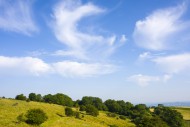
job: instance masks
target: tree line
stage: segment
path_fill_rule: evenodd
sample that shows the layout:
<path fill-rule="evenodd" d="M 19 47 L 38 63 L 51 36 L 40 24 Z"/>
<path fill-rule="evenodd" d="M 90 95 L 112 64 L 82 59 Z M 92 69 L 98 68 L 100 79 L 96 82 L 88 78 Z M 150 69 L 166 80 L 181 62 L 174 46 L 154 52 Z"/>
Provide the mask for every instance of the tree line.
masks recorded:
<path fill-rule="evenodd" d="M 85 96 L 80 100 L 73 101 L 70 97 L 64 94 L 60 93 L 54 94 L 55 95 L 50 94 L 44 95 L 46 96 L 41 96 L 40 94 L 32 93 L 30 93 L 28 97 L 28 98 L 22 94 L 16 96 L 15 99 L 19 100 L 34 101 L 40 102 L 51 103 L 60 105 L 64 106 L 73 107 L 79 108 L 80 111 L 85 111 L 91 115 L 96 116 L 98 116 L 98 111 L 108 111 L 107 116 L 110 117 L 115 117 L 115 114 L 119 114 L 121 119 L 129 118 L 132 122 L 136 124 L 137 127 L 184 127 L 184 123 L 183 116 L 178 112 L 169 107 L 166 107 L 161 104 L 160 103 L 157 107 L 153 107 L 151 112 L 149 106 L 148 108 L 145 104 L 141 104 L 133 105 L 132 103 L 123 101 L 124 100 L 115 100 L 109 99 L 104 102 L 103 102 L 101 98 L 88 96 Z"/>

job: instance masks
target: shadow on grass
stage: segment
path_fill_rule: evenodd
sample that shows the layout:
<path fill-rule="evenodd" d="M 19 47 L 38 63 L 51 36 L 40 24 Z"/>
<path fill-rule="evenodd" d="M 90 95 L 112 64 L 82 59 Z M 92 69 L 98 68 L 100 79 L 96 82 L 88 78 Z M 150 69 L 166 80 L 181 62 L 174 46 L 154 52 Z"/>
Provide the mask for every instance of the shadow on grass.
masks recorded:
<path fill-rule="evenodd" d="M 60 117 L 66 117 L 64 115 L 57 113 L 55 114 L 58 115 Z"/>

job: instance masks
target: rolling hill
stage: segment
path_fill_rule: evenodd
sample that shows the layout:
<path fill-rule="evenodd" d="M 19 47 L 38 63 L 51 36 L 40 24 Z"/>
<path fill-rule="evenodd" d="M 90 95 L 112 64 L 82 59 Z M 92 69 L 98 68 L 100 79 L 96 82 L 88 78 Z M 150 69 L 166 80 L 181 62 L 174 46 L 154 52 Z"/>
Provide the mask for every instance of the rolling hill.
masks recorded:
<path fill-rule="evenodd" d="M 94 117 L 89 115 L 84 114 L 84 118 L 80 119 L 76 119 L 75 117 L 66 117 L 64 111 L 65 113 L 65 107 L 59 105 L 51 104 L 36 102 L 29 102 L 16 100 L 6 99 L 0 99 L 0 127 L 28 127 L 32 126 L 25 123 L 24 122 L 18 123 L 17 118 L 17 116 L 23 113 L 26 113 L 27 110 L 34 108 L 40 108 L 44 110 L 47 114 L 48 116 L 48 120 L 44 123 L 39 126 L 42 127 L 108 127 L 111 125 L 115 125 L 119 127 L 135 127 L 135 125 L 128 119 L 126 120 L 118 119 L 118 117 L 114 118 L 106 116 L 106 112 L 100 112 L 99 116 L 98 117 Z"/>

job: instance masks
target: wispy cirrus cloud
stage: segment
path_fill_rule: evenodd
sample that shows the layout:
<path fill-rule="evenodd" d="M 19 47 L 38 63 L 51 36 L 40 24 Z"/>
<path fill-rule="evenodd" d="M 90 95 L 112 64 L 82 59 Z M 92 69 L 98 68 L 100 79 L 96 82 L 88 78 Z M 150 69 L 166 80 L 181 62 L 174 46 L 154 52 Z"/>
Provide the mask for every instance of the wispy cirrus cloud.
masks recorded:
<path fill-rule="evenodd" d="M 113 65 L 109 64 L 91 63 L 85 63 L 73 61 L 62 61 L 51 63 L 47 63 L 42 60 L 38 58 L 32 57 L 12 57 L 0 56 L 0 75 L 5 75 L 20 76 L 26 75 L 33 76 L 52 75 L 59 75 L 61 76 L 70 78 L 71 77 L 90 77 L 95 76 L 104 75 L 112 73 L 117 70 L 117 67 Z"/>
<path fill-rule="evenodd" d="M 144 48 L 152 50 L 165 50 L 177 48 L 182 45 L 182 43 L 190 41 L 189 37 L 190 33 L 189 28 L 190 30 L 190 21 L 184 21 L 182 18 L 186 11 L 187 6 L 185 2 L 183 2 L 183 3 L 175 7 L 166 8 L 164 9 L 160 9 L 155 11 L 144 19 L 142 20 L 137 21 L 133 35 L 134 40 L 137 45 Z M 187 39 L 184 40 L 184 38 L 188 38 Z"/>
<path fill-rule="evenodd" d="M 171 80 L 172 75 L 166 74 L 165 74 L 162 76 L 157 76 L 145 75 L 141 74 L 138 74 L 130 76 L 127 78 L 127 81 L 132 82 L 142 87 L 145 87 L 149 85 L 157 83 L 162 83 L 160 82 L 164 83 L 168 81 L 170 78 Z"/>
<path fill-rule="evenodd" d="M 113 34 L 111 35 L 106 35 L 98 34 L 96 30 L 96 32 L 81 31 L 82 25 L 78 22 L 85 18 L 103 13 L 106 10 L 91 4 L 93 3 L 82 4 L 81 0 L 66 0 L 60 2 L 54 7 L 52 17 L 52 23 L 51 27 L 52 27 L 56 37 L 59 41 L 66 45 L 67 49 L 65 50 L 60 50 L 54 53 L 55 55 L 70 56 L 85 60 L 91 59 L 93 56 L 94 60 L 95 58 L 104 57 L 108 56 L 113 53 L 116 48 L 121 44 L 117 44 L 114 42 L 118 42 L 118 43 L 126 41 L 126 37 L 124 35 L 120 38 Z"/>
<path fill-rule="evenodd" d="M 39 30 L 37 26 L 35 24 L 33 20 L 32 15 L 31 2 L 28 0 L 0 0 L 0 29 L 2 29 L 6 31 L 10 31 L 24 34 L 29 35 L 31 35 L 32 32 L 36 32 Z"/>

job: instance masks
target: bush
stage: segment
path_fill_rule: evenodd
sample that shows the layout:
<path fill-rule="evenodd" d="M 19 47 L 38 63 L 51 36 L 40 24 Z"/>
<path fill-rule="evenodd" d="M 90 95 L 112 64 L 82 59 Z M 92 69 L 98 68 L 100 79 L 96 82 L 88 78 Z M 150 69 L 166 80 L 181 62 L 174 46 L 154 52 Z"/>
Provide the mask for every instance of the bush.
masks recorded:
<path fill-rule="evenodd" d="M 39 125 L 45 122 L 48 118 L 46 114 L 43 110 L 39 109 L 32 109 L 28 110 L 26 114 L 26 119 L 27 117 L 26 121 L 28 124 L 37 125 Z"/>
<path fill-rule="evenodd" d="M 68 116 L 73 116 L 74 113 L 72 109 L 68 107 L 66 107 L 65 110 L 65 115 Z"/>
<path fill-rule="evenodd" d="M 126 120 L 126 117 L 122 115 L 120 115 L 119 118 L 123 120 Z"/>
<path fill-rule="evenodd" d="M 92 105 L 87 105 L 86 108 L 86 113 L 88 113 L 90 115 L 95 116 L 95 117 L 99 115 L 99 112 L 97 108 L 96 108 Z"/>

